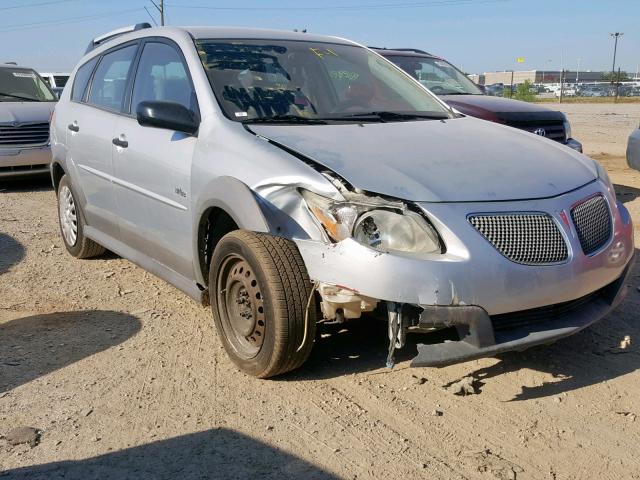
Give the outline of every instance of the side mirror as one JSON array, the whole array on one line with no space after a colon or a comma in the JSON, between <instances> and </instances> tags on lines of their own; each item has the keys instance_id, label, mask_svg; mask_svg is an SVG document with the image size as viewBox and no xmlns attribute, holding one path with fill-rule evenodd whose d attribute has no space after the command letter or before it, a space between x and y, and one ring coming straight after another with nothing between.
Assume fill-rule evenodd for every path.
<instances>
[{"instance_id":1,"label":"side mirror","mask_svg":"<svg viewBox=\"0 0 640 480\"><path fill-rule=\"evenodd\" d=\"M195 134L199 127L199 121L195 113L178 103L162 101L144 101L139 103L136 110L137 120L140 125L179 131L191 135Z\"/></svg>"},{"instance_id":2,"label":"side mirror","mask_svg":"<svg viewBox=\"0 0 640 480\"><path fill-rule=\"evenodd\" d=\"M487 94L487 90L485 85L481 85L477 84L475 85L484 93L482 94Z\"/></svg>"}]
</instances>

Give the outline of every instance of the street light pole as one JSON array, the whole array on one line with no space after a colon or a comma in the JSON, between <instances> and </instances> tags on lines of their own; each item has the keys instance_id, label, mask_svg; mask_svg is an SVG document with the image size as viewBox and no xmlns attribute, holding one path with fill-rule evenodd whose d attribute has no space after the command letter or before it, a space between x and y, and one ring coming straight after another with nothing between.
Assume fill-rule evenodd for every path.
<instances>
[{"instance_id":1,"label":"street light pole","mask_svg":"<svg viewBox=\"0 0 640 480\"><path fill-rule=\"evenodd\" d=\"M616 32L614 33L610 33L610 37L611 36L615 38L614 45L613 61L611 83L613 83L615 75L615 65L616 61L617 45L619 37L623 36L625 34L620 32Z\"/></svg>"}]
</instances>

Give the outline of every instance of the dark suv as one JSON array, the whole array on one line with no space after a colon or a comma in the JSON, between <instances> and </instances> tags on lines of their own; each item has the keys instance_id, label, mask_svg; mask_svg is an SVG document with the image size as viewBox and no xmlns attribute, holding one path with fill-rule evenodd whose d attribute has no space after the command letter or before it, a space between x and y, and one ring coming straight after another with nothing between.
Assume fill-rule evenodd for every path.
<instances>
[{"instance_id":1,"label":"dark suv","mask_svg":"<svg viewBox=\"0 0 640 480\"><path fill-rule=\"evenodd\" d=\"M372 49L391 61L415 78L450 105L464 114L490 121L504 124L540 135L562 143L582 153L582 144L571 137L571 130L568 120L562 112L556 111L537 105L521 101L487 95L462 72L444 59L420 50L412 49L398 49L374 48Z\"/></svg>"}]
</instances>

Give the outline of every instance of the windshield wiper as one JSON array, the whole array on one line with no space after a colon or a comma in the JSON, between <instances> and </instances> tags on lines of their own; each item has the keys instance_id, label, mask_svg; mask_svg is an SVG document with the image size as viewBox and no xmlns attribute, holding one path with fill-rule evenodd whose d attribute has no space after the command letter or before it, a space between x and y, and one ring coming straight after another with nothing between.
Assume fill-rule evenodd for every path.
<instances>
[{"instance_id":1,"label":"windshield wiper","mask_svg":"<svg viewBox=\"0 0 640 480\"><path fill-rule=\"evenodd\" d=\"M429 119L434 119L438 120L451 118L446 113L440 112L402 112L380 111L373 111L369 112L366 112L350 114L342 116L327 118L327 120L364 121L382 121L382 122L398 120Z\"/></svg>"},{"instance_id":2,"label":"windshield wiper","mask_svg":"<svg viewBox=\"0 0 640 480\"><path fill-rule=\"evenodd\" d=\"M31 101L39 101L39 99L27 97L20 96L12 94L0 92L0 96L2 96L14 98L22 100Z\"/></svg>"},{"instance_id":3,"label":"windshield wiper","mask_svg":"<svg viewBox=\"0 0 640 480\"><path fill-rule=\"evenodd\" d=\"M284 114L282 115L276 115L269 117L260 117L249 119L244 120L241 122L245 124L260 123L287 123L310 124L327 124L327 122L323 119L302 117L297 115Z\"/></svg>"}]
</instances>

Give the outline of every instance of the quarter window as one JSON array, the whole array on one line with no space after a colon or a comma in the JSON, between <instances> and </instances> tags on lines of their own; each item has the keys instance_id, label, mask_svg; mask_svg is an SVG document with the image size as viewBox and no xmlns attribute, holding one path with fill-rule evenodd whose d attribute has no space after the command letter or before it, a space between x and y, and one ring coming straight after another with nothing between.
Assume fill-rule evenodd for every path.
<instances>
[{"instance_id":1,"label":"quarter window","mask_svg":"<svg viewBox=\"0 0 640 480\"><path fill-rule=\"evenodd\" d=\"M184 64L181 57L176 49L168 44L154 42L145 44L139 63L135 79L132 98L132 111L135 112L139 103L143 101L164 101L177 103L195 111L195 95Z\"/></svg>"},{"instance_id":2,"label":"quarter window","mask_svg":"<svg viewBox=\"0 0 640 480\"><path fill-rule=\"evenodd\" d=\"M75 75L72 92L72 100L78 102L82 101L88 83L90 78L99 57L96 57L91 60L80 67L77 71Z\"/></svg>"},{"instance_id":3,"label":"quarter window","mask_svg":"<svg viewBox=\"0 0 640 480\"><path fill-rule=\"evenodd\" d=\"M129 70L137 49L137 45L131 45L104 55L98 66L92 83L88 100L89 103L97 106L107 108L112 110L121 111L125 94Z\"/></svg>"}]
</instances>

